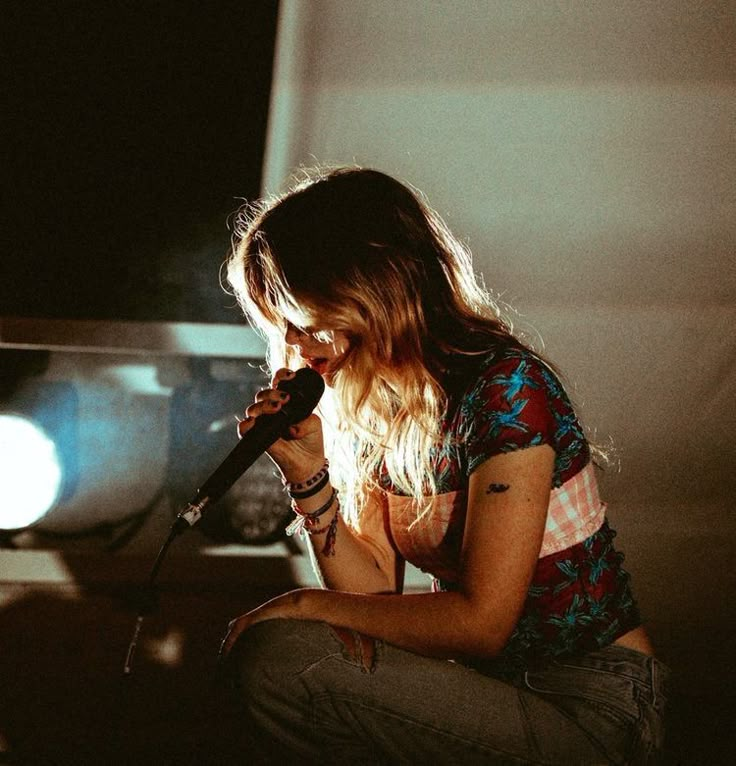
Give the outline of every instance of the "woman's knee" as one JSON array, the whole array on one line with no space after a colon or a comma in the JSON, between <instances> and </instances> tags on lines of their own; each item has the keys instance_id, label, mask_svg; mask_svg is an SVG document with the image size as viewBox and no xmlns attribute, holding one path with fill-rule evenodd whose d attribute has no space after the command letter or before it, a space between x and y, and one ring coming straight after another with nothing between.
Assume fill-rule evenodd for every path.
<instances>
[{"instance_id":1,"label":"woman's knee","mask_svg":"<svg viewBox=\"0 0 736 766\"><path fill-rule=\"evenodd\" d=\"M259 682L261 676L270 677L282 671L289 656L292 642L293 627L284 620L273 620L260 623L250 628L239 637L232 649L228 658L228 662L243 686L249 687Z\"/></svg>"},{"instance_id":2,"label":"woman's knee","mask_svg":"<svg viewBox=\"0 0 736 766\"><path fill-rule=\"evenodd\" d=\"M245 631L238 639L227 658L236 685L245 699L276 695L280 696L297 694L300 686L299 677L302 671L335 649L328 647L329 631L323 624L296 620L279 619L259 623Z\"/></svg>"}]
</instances>

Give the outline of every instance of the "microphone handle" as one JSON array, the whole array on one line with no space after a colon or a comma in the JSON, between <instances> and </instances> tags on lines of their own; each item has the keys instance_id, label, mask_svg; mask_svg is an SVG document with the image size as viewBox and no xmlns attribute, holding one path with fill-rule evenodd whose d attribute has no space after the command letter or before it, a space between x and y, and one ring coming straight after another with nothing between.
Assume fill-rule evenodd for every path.
<instances>
[{"instance_id":1,"label":"microphone handle","mask_svg":"<svg viewBox=\"0 0 736 766\"><path fill-rule=\"evenodd\" d=\"M195 497L196 502L208 496L210 503L217 502L246 470L278 439L284 434L288 427L288 420L283 413L279 412L256 420L253 426L243 438L238 442L225 459L198 490Z\"/></svg>"},{"instance_id":2,"label":"microphone handle","mask_svg":"<svg viewBox=\"0 0 736 766\"><path fill-rule=\"evenodd\" d=\"M287 431L289 424L287 416L282 411L262 418L258 418L253 426L235 446L222 462L200 487L193 498L179 514L177 521L183 520L190 526L194 526L202 516L204 509L218 501L244 472L278 439Z\"/></svg>"}]
</instances>

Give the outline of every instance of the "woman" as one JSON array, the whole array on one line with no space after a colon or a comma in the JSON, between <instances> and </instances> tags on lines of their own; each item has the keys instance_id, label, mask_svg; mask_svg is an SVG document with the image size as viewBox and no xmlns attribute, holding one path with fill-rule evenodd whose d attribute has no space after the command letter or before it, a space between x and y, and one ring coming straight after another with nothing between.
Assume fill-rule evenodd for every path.
<instances>
[{"instance_id":1,"label":"woman","mask_svg":"<svg viewBox=\"0 0 736 766\"><path fill-rule=\"evenodd\" d=\"M311 175L285 195L250 210L228 266L228 278L249 319L266 334L273 382L247 409L238 431L245 435L256 419L278 411L288 397L277 385L306 364L322 374L329 389L319 412L294 427L268 451L280 470L324 587L289 592L234 620L223 643L249 713L263 735L306 760L363 763L648 763L661 748L665 669L653 656L597 492L589 445L554 369L514 336L474 276L469 254L418 195L388 176L372 170L346 168ZM433 576L432 592L401 594L405 560Z\"/></svg>"}]
</instances>

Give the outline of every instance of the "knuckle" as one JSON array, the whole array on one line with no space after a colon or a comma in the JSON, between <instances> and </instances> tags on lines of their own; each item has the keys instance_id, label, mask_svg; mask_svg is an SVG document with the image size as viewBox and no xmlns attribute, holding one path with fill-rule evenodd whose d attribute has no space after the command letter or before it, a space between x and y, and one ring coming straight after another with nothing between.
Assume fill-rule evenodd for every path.
<instances>
[{"instance_id":1,"label":"knuckle","mask_svg":"<svg viewBox=\"0 0 736 766\"><path fill-rule=\"evenodd\" d=\"M294 376L295 372L288 368L279 368L274 374L272 381L272 384L275 388L282 379L288 379Z\"/></svg>"},{"instance_id":2,"label":"knuckle","mask_svg":"<svg viewBox=\"0 0 736 766\"><path fill-rule=\"evenodd\" d=\"M250 428L254 426L256 418L250 413L241 423L244 431L250 430Z\"/></svg>"}]
</instances>

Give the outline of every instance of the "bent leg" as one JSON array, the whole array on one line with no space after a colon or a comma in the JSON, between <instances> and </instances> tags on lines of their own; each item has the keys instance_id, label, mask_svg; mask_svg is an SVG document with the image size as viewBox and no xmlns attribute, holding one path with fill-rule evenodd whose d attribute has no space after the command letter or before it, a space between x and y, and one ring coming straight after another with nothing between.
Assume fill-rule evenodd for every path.
<instances>
[{"instance_id":1,"label":"bent leg","mask_svg":"<svg viewBox=\"0 0 736 766\"><path fill-rule=\"evenodd\" d=\"M424 657L320 623L275 619L252 627L239 639L230 656L240 688L239 692L250 716L261 731L293 751L316 762L470 764L596 764L613 762L570 714L545 697L451 662Z\"/></svg>"}]
</instances>

